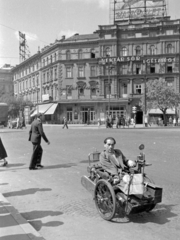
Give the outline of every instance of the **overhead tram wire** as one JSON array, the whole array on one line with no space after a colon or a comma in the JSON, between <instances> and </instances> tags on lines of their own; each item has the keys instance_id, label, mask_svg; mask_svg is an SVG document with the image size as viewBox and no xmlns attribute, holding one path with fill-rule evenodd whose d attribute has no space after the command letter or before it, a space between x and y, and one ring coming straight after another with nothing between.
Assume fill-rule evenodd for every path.
<instances>
[{"instance_id":1,"label":"overhead tram wire","mask_svg":"<svg viewBox=\"0 0 180 240\"><path fill-rule=\"evenodd\" d=\"M19 31L20 30L15 29L0 23L1 26L8 28L14 31L18 31L19 33ZM39 39L38 41L48 44L50 44L46 42ZM29 36L29 35L25 33L27 37L28 36L32 38L37 39L35 37L31 36ZM22 32L24 31L20 31L21 32Z\"/></svg>"}]
</instances>

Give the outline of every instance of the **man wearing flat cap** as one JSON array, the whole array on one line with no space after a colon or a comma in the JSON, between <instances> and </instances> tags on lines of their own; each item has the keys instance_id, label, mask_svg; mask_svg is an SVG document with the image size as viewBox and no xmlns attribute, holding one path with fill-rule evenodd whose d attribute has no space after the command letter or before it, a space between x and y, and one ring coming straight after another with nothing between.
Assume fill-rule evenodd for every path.
<instances>
[{"instance_id":1,"label":"man wearing flat cap","mask_svg":"<svg viewBox=\"0 0 180 240\"><path fill-rule=\"evenodd\" d=\"M43 130L42 121L41 122L42 114L40 113L39 112L36 116L35 120L32 122L30 131L29 132L29 141L31 141L33 145L33 151L29 167L30 170L34 170L38 169L38 167L42 168L41 162L43 151L42 147L41 146L41 138L43 138L45 142L49 145L50 143L45 134Z\"/></svg>"}]
</instances>

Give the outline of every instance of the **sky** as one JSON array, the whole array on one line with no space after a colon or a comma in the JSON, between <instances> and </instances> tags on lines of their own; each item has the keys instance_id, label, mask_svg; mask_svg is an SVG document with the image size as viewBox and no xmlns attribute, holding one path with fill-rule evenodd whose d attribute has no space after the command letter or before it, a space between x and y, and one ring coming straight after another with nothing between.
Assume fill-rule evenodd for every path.
<instances>
[{"instance_id":1,"label":"sky","mask_svg":"<svg viewBox=\"0 0 180 240\"><path fill-rule=\"evenodd\" d=\"M14 66L19 64L19 31L26 34L26 39L31 55L33 55L38 52L38 46L40 49L49 44L55 42L56 39L60 39L64 35L69 37L76 33L83 34L90 34L97 30L99 25L105 25L109 24L109 0L0 0L0 68L5 64L10 64ZM180 0L168 0L168 12L172 19L179 18L180 20L180 15L179 11L180 7Z\"/></svg>"}]
</instances>

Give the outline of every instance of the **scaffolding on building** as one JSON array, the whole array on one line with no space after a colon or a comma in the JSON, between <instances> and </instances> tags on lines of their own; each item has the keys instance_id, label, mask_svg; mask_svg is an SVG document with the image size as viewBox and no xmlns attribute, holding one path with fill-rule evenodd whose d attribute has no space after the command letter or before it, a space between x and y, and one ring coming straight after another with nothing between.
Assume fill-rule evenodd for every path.
<instances>
[{"instance_id":1,"label":"scaffolding on building","mask_svg":"<svg viewBox=\"0 0 180 240\"><path fill-rule=\"evenodd\" d=\"M19 61L20 63L24 61L28 58L30 57L30 52L29 48L27 44L26 37L26 35L19 31Z\"/></svg>"},{"instance_id":2,"label":"scaffolding on building","mask_svg":"<svg viewBox=\"0 0 180 240\"><path fill-rule=\"evenodd\" d=\"M168 14L168 0L109 0L109 23L111 24L115 24L119 22L120 21L124 21L136 19L139 19L147 21L151 20L152 21L155 19L160 19L166 17Z\"/></svg>"}]
</instances>

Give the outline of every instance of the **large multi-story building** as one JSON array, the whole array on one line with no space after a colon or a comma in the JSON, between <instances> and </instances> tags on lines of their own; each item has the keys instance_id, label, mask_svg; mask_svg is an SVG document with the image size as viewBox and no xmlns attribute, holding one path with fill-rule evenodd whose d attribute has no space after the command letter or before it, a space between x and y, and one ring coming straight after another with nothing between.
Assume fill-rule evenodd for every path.
<instances>
[{"instance_id":1,"label":"large multi-story building","mask_svg":"<svg viewBox=\"0 0 180 240\"><path fill-rule=\"evenodd\" d=\"M64 115L67 116L68 120L75 123L79 122L83 123L94 122L98 119L104 120L107 114L111 113L114 118L119 115L132 117L132 107L137 106L136 123L142 123L144 115L139 103L141 98L144 94L144 87L146 82L155 79L163 78L167 81L169 86L173 86L176 91L180 93L179 53L180 55L180 20L172 20L167 16L159 16L152 20L152 13L146 18L142 17L137 19L132 17L127 19L127 14L123 13L123 19L119 19L122 14L116 11L113 24L100 26L94 33L87 35L82 35L76 34L67 39L63 36L61 40L57 40L17 66L13 70L15 95L31 100L34 104L38 104L39 111L44 112L46 121L61 122ZM151 110L150 114L152 121L158 116L156 111ZM47 104L42 104L45 99L47 100L48 95L50 100ZM161 12L156 8L155 14Z\"/></svg>"},{"instance_id":2,"label":"large multi-story building","mask_svg":"<svg viewBox=\"0 0 180 240\"><path fill-rule=\"evenodd\" d=\"M8 96L13 96L13 80L12 71L11 73L12 66L8 64L5 64L4 66L0 68L0 97L2 102L4 98Z\"/></svg>"}]
</instances>

